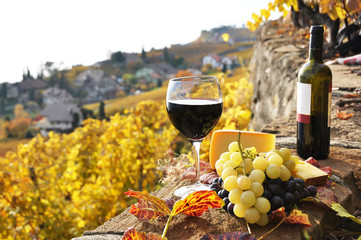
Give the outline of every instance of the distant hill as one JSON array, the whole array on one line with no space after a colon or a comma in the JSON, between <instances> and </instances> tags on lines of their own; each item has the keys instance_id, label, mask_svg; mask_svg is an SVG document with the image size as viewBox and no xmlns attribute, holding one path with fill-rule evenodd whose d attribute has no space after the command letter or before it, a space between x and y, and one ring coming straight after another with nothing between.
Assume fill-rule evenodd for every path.
<instances>
[{"instance_id":1,"label":"distant hill","mask_svg":"<svg viewBox=\"0 0 361 240\"><path fill-rule=\"evenodd\" d=\"M227 34L229 39L226 41L232 44L239 42L252 42L256 40L256 36L254 32L251 31L247 28L236 28L229 26L221 26L223 27L214 28L209 31L203 30L201 33L200 37L193 42L192 41L193 44L202 43L223 43L226 42L224 38Z\"/></svg>"}]
</instances>

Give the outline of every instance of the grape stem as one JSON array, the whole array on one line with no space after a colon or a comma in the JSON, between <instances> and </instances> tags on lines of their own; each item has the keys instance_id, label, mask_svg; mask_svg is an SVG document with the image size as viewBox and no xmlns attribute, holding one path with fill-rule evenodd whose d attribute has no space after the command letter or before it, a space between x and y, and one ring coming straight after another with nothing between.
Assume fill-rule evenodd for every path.
<instances>
[{"instance_id":1,"label":"grape stem","mask_svg":"<svg viewBox=\"0 0 361 240\"><path fill-rule=\"evenodd\" d=\"M165 238L166 234L168 229L173 216L173 215L170 214L167 221L166 225L163 231L162 238Z\"/></svg>"},{"instance_id":2,"label":"grape stem","mask_svg":"<svg viewBox=\"0 0 361 240\"><path fill-rule=\"evenodd\" d=\"M287 217L284 217L276 226L266 233L259 238L258 240L264 239L265 237L276 229L285 221Z\"/></svg>"},{"instance_id":3,"label":"grape stem","mask_svg":"<svg viewBox=\"0 0 361 240\"><path fill-rule=\"evenodd\" d=\"M247 221L246 222L247 229L249 234L252 235L252 233L249 225Z\"/></svg>"},{"instance_id":4,"label":"grape stem","mask_svg":"<svg viewBox=\"0 0 361 240\"><path fill-rule=\"evenodd\" d=\"M241 144L240 145L241 132L239 132L238 139L238 146L242 160L243 164L243 172L245 176L247 176L245 166L245 162L243 158L243 150Z\"/></svg>"}]
</instances>

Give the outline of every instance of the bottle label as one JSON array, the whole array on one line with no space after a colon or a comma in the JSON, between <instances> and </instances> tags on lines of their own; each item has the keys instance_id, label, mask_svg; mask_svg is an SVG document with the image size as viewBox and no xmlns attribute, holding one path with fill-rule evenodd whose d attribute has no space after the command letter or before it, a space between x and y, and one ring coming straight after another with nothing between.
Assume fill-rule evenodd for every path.
<instances>
[{"instance_id":1,"label":"bottle label","mask_svg":"<svg viewBox=\"0 0 361 240\"><path fill-rule=\"evenodd\" d=\"M311 84L297 82L297 121L302 123L309 124L310 124L311 106Z\"/></svg>"}]
</instances>

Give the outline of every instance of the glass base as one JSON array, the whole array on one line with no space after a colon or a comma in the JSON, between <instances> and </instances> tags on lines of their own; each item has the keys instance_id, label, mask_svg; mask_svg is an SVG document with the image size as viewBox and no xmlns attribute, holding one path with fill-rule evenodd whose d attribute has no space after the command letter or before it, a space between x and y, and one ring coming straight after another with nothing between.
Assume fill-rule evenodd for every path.
<instances>
[{"instance_id":1,"label":"glass base","mask_svg":"<svg viewBox=\"0 0 361 240\"><path fill-rule=\"evenodd\" d=\"M193 185L184 186L175 190L174 195L182 198L183 199L187 197L190 194L197 191L206 190L210 190L210 185L200 184L202 183L197 183Z\"/></svg>"}]
</instances>

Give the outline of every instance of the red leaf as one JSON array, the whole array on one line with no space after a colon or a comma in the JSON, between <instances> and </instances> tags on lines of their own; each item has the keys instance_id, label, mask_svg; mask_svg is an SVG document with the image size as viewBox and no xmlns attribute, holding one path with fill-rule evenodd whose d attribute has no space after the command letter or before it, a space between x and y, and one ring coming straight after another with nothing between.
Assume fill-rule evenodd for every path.
<instances>
[{"instance_id":1,"label":"red leaf","mask_svg":"<svg viewBox=\"0 0 361 240\"><path fill-rule=\"evenodd\" d=\"M286 219L285 222L285 223L290 224L300 224L306 226L311 226L311 223L309 222L308 215L303 213L299 210L293 209L289 216L287 218L286 215L284 206L272 212L270 216L270 222L277 223L281 221L282 219L286 217Z\"/></svg>"},{"instance_id":2,"label":"red leaf","mask_svg":"<svg viewBox=\"0 0 361 240\"><path fill-rule=\"evenodd\" d=\"M256 240L256 237L252 236L248 233L236 232L232 232L234 233L228 233L217 235L215 235L207 234L202 237L201 240Z\"/></svg>"},{"instance_id":3,"label":"red leaf","mask_svg":"<svg viewBox=\"0 0 361 240\"><path fill-rule=\"evenodd\" d=\"M137 205L133 204L129 212L136 216L139 220L146 221L154 220L155 219L160 216L165 215L170 215L171 212L168 207L165 201L157 197L153 196L149 195L151 194L130 190L124 194L134 197L139 199Z\"/></svg>"},{"instance_id":4,"label":"red leaf","mask_svg":"<svg viewBox=\"0 0 361 240\"><path fill-rule=\"evenodd\" d=\"M155 233L149 233L147 234L143 232L139 231L137 231L133 226L126 231L125 232L122 238L122 240L163 240L162 236L159 235Z\"/></svg>"},{"instance_id":5,"label":"red leaf","mask_svg":"<svg viewBox=\"0 0 361 240\"><path fill-rule=\"evenodd\" d=\"M187 196L184 200L180 200L176 202L173 208L172 212L172 216L174 216L181 213L185 214L189 216L200 216L210 208L220 208L224 205L224 201L213 191L197 191Z\"/></svg>"}]
</instances>

